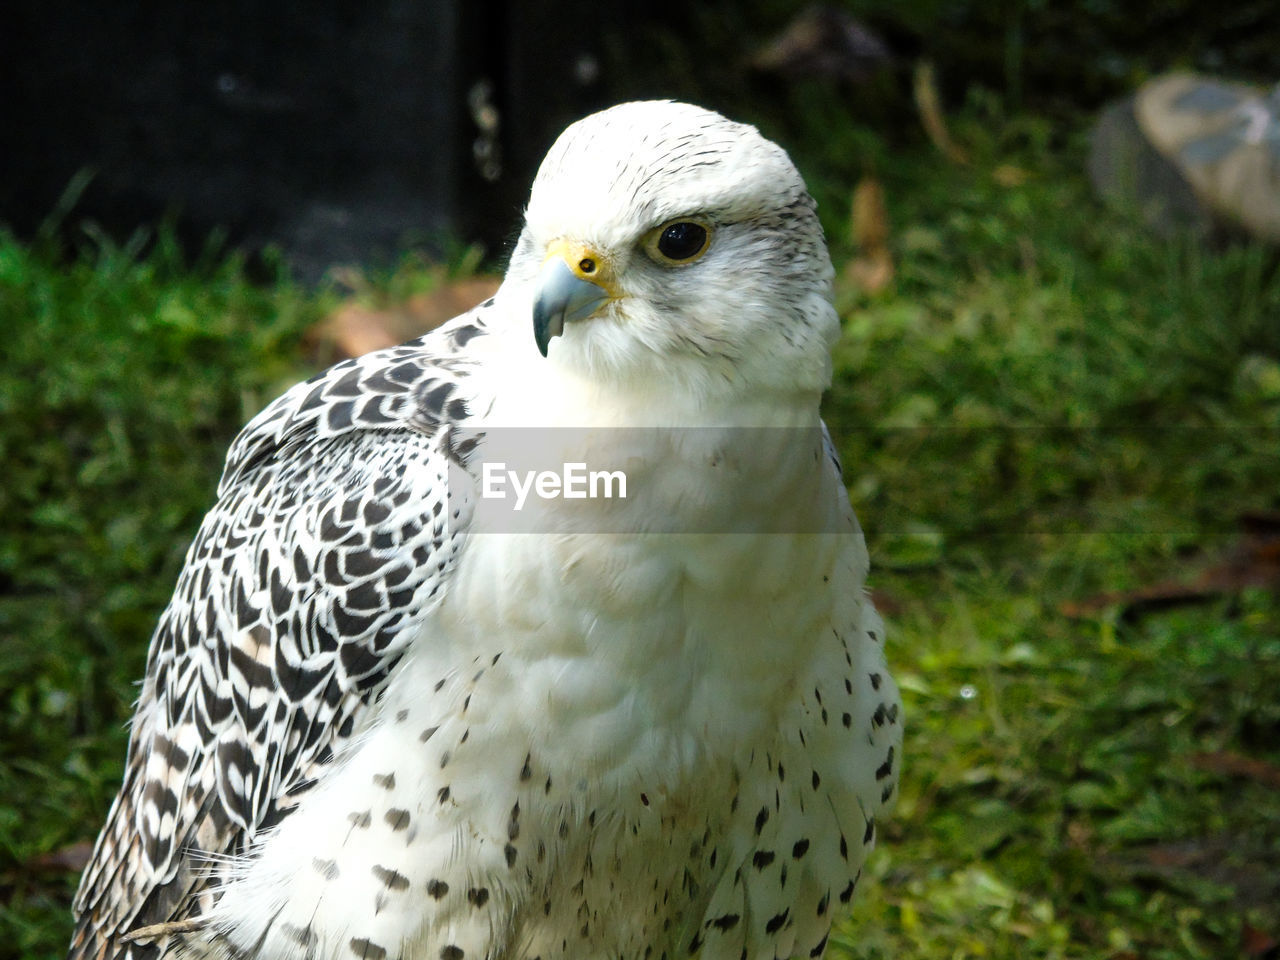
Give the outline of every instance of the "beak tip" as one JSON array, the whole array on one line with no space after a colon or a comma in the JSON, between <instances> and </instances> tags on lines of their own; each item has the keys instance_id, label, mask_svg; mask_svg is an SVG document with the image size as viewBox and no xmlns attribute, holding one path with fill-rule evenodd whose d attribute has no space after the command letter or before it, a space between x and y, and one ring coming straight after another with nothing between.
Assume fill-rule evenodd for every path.
<instances>
[{"instance_id":1,"label":"beak tip","mask_svg":"<svg viewBox=\"0 0 1280 960\"><path fill-rule=\"evenodd\" d=\"M550 341L563 332L563 317L545 308L541 302L535 305L533 331L536 346L542 356L547 358Z\"/></svg>"},{"instance_id":2,"label":"beak tip","mask_svg":"<svg viewBox=\"0 0 1280 960\"><path fill-rule=\"evenodd\" d=\"M543 357L547 358L550 341L563 333L567 323L587 318L608 298L607 292L594 282L579 278L565 261L556 257L548 260L539 277L537 293L532 306L533 329L536 346Z\"/></svg>"}]
</instances>

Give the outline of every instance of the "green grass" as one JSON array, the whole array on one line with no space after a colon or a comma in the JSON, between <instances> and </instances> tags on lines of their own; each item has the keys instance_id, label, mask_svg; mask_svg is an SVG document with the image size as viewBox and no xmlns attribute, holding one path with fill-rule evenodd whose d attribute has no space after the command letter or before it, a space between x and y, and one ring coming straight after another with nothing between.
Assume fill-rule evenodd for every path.
<instances>
[{"instance_id":1,"label":"green grass","mask_svg":"<svg viewBox=\"0 0 1280 960\"><path fill-rule=\"evenodd\" d=\"M770 130L792 148L818 194L839 267L850 255L844 220L850 187L871 163L888 193L898 278L875 297L840 289L845 331L827 411L873 551L873 583L889 611L892 659L907 702L908 736L899 808L831 954L865 959L1241 957L1245 926L1280 935L1280 796L1261 782L1206 772L1194 756L1225 751L1280 765L1280 600L1251 589L1195 606L1069 620L1063 603L1185 575L1230 543L1241 512L1280 508L1280 264L1275 253L1248 246L1217 250L1146 237L1128 216L1097 207L1081 174L1082 135L973 101L953 130L976 158L969 168L951 167L922 145L894 149L831 109L792 113L789 128ZM187 264L166 240L145 251L91 240L65 265L44 242L28 248L0 234L0 320L8 334L0 363L0 643L0 952L51 958L66 944L73 877L31 865L41 855L94 835L119 780L127 719L149 632L213 489L225 446L242 421L305 369L298 338L326 303L279 280L253 285L238 260L211 255ZM1019 187L1000 186L994 170L1007 163L1028 174Z\"/></svg>"},{"instance_id":2,"label":"green grass","mask_svg":"<svg viewBox=\"0 0 1280 960\"><path fill-rule=\"evenodd\" d=\"M1050 150L1051 134L1036 120L996 122L973 109L957 128L978 159L966 170L917 154L884 168L900 272L893 289L874 297L844 294L845 330L827 416L841 442L853 499L872 537L873 585L893 603L891 649L907 702L908 734L901 805L869 885L839 943L854 957L1240 957L1245 924L1274 935L1280 928L1280 799L1262 782L1228 780L1196 768L1194 754L1227 750L1275 764L1280 758L1280 603L1273 594L1247 590L1208 604L1124 618L1118 608L1086 621L1069 620L1060 606L1096 594L1190 575L1230 543L1242 512L1275 510L1280 493L1280 258L1255 246L1208 252L1187 239L1153 242L1123 213L1099 209L1079 172L1084 145L1074 137ZM1020 187L999 186L994 168L1012 161L1029 175Z\"/></svg>"},{"instance_id":3,"label":"green grass","mask_svg":"<svg viewBox=\"0 0 1280 960\"><path fill-rule=\"evenodd\" d=\"M212 498L226 447L242 422L298 376L300 334L319 316L319 304L282 280L264 287L248 282L241 260L211 252L195 263L185 262L167 233L144 255L142 235L122 247L92 235L66 263L48 241L27 248L0 232L0 324L6 332L0 378L0 639L0 955L54 956L68 936L68 899L75 878L27 866L37 856L92 836L119 784L127 721L153 623L168 598L190 538Z\"/></svg>"}]
</instances>

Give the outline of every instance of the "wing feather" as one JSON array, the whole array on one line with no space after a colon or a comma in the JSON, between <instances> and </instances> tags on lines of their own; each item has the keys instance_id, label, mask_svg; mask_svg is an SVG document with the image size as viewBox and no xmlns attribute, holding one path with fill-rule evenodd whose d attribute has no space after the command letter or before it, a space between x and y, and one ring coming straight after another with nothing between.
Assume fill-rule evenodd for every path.
<instances>
[{"instance_id":1,"label":"wing feather","mask_svg":"<svg viewBox=\"0 0 1280 960\"><path fill-rule=\"evenodd\" d=\"M469 363L462 348L484 330L489 302L420 340L345 362L290 390L251 421L230 448L215 505L196 534L173 595L156 628L131 733L125 776L75 898L77 926L70 957L143 956L154 950L117 944L117 936L137 927L200 914L217 894L211 863L243 852L258 834L287 815L348 737L395 667L449 574L466 516L453 517L446 501L451 429L467 417Z\"/></svg>"}]
</instances>

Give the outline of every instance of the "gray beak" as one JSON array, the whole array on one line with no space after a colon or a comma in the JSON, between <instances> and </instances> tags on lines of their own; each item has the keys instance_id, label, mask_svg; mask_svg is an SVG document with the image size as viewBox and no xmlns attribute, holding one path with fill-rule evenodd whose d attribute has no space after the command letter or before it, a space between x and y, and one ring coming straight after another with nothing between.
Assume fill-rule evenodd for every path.
<instances>
[{"instance_id":1,"label":"gray beak","mask_svg":"<svg viewBox=\"0 0 1280 960\"><path fill-rule=\"evenodd\" d=\"M596 283L578 277L560 256L552 256L546 261L538 277L536 294L533 306L533 324L535 341L541 354L546 357L551 339L561 334L566 323L587 318L609 299L609 293Z\"/></svg>"}]
</instances>

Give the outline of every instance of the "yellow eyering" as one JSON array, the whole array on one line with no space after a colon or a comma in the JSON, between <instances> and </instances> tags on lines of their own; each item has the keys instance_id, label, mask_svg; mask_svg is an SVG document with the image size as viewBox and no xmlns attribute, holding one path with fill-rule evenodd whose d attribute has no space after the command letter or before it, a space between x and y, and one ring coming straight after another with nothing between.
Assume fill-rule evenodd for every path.
<instances>
[{"instance_id":1,"label":"yellow eyering","mask_svg":"<svg viewBox=\"0 0 1280 960\"><path fill-rule=\"evenodd\" d=\"M686 266L699 260L710 248L713 231L709 224L695 217L679 217L665 222L644 235L642 243L647 254L658 263L669 266ZM706 239L700 250L692 256L684 259L672 259L661 252L658 248L658 243L665 230L676 224L685 222L699 224L706 232Z\"/></svg>"}]
</instances>

